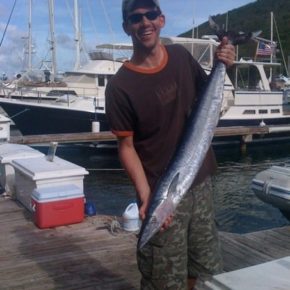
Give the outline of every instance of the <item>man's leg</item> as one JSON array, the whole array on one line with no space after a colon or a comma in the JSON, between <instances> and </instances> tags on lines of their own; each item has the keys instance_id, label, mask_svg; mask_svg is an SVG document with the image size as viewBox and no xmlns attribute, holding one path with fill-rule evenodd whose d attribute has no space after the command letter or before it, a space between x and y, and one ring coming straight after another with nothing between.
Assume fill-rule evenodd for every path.
<instances>
[{"instance_id":1,"label":"man's leg","mask_svg":"<svg viewBox=\"0 0 290 290\"><path fill-rule=\"evenodd\" d=\"M188 262L189 278L202 278L202 276L210 276L214 274L221 273L223 268L217 229L216 230L215 219L211 179L207 178L204 182L200 184L191 190L193 198L192 216L189 229L190 229L188 237Z\"/></svg>"},{"instance_id":2,"label":"man's leg","mask_svg":"<svg viewBox=\"0 0 290 290\"><path fill-rule=\"evenodd\" d=\"M142 290L148 289L161 290L187 290L187 244L188 226L191 214L190 212L192 206L191 202L192 198L188 193L178 206L174 214L173 222L168 229L161 233L157 233L144 248L137 252L139 270L142 274L141 287Z\"/></svg>"}]
</instances>

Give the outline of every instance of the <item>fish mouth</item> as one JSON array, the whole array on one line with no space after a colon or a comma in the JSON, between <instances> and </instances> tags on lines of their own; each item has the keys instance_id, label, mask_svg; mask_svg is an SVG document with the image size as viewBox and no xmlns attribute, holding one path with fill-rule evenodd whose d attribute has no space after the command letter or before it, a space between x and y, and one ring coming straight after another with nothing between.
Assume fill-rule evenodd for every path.
<instances>
[{"instance_id":1,"label":"fish mouth","mask_svg":"<svg viewBox=\"0 0 290 290\"><path fill-rule=\"evenodd\" d=\"M147 243L158 231L162 224L162 222L160 221L157 220L159 219L155 216L152 216L146 226L147 227L142 227L139 236L139 238L137 247L139 250L143 248Z\"/></svg>"}]
</instances>

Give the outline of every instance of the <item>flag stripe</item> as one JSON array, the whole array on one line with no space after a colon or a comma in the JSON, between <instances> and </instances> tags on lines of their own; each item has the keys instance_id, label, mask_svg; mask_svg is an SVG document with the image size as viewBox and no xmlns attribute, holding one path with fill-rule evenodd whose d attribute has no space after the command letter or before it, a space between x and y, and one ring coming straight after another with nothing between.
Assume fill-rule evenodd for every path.
<instances>
[{"instance_id":1,"label":"flag stripe","mask_svg":"<svg viewBox=\"0 0 290 290\"><path fill-rule=\"evenodd\" d=\"M273 51L272 52L272 48L270 44L266 44L266 43L260 41L258 44L256 55L259 56L267 56L271 55Z\"/></svg>"}]
</instances>

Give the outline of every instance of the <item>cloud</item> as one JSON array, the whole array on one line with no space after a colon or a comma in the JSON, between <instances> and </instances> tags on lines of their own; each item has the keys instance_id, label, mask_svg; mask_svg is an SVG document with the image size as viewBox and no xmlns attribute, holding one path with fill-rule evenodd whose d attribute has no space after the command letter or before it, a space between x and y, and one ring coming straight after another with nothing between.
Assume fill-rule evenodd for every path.
<instances>
[{"instance_id":1,"label":"cloud","mask_svg":"<svg viewBox=\"0 0 290 290\"><path fill-rule=\"evenodd\" d=\"M18 72L23 68L24 50L25 40L22 38L27 35L15 25L10 25L8 28L3 40L2 46L0 48L0 73L5 72L10 75L15 74L13 73ZM4 31L6 24L0 22L0 31Z\"/></svg>"}]
</instances>

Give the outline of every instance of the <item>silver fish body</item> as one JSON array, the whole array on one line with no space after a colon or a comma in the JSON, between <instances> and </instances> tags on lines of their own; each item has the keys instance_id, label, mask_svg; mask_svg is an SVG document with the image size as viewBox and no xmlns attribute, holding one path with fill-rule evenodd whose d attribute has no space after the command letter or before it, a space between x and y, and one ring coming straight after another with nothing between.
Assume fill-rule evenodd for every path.
<instances>
[{"instance_id":1,"label":"silver fish body","mask_svg":"<svg viewBox=\"0 0 290 290\"><path fill-rule=\"evenodd\" d=\"M154 192L146 218L143 222L139 237L138 248L142 248L161 227L164 223L167 217L173 214L175 209L192 184L202 164L211 144L215 129L219 119L221 109L223 94L224 83L226 71L226 66L221 62L217 62L211 73L206 87L202 94L197 110L190 115L181 141L167 169L160 179Z\"/></svg>"}]
</instances>

